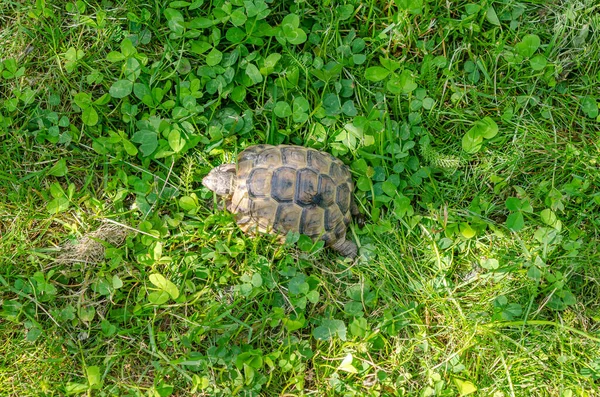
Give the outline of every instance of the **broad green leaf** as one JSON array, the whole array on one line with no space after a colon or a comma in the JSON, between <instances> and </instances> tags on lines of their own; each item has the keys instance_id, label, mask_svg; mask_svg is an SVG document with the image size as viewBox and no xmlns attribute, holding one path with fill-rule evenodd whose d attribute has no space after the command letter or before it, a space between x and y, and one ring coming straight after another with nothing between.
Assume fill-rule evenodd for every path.
<instances>
[{"instance_id":1,"label":"broad green leaf","mask_svg":"<svg viewBox=\"0 0 600 397\"><path fill-rule=\"evenodd\" d=\"M291 13L293 14L289 14L284 17L281 23L282 26L288 25L292 27L297 28L299 25L299 20L300 22L298 15Z\"/></svg>"},{"instance_id":2,"label":"broad green leaf","mask_svg":"<svg viewBox=\"0 0 600 397\"><path fill-rule=\"evenodd\" d=\"M125 38L121 43L120 45L121 53L126 57L130 57L136 54L138 52L137 51L131 40L129 38Z\"/></svg>"},{"instance_id":3,"label":"broad green leaf","mask_svg":"<svg viewBox=\"0 0 600 397\"><path fill-rule=\"evenodd\" d=\"M367 58L365 54L359 53L361 54L353 54L352 57L352 61L357 65L361 65L365 62Z\"/></svg>"},{"instance_id":4,"label":"broad green leaf","mask_svg":"<svg viewBox=\"0 0 600 397\"><path fill-rule=\"evenodd\" d=\"M352 53L357 54L363 52L366 46L366 43L364 39L360 38L357 38L353 40L351 47Z\"/></svg>"},{"instance_id":5,"label":"broad green leaf","mask_svg":"<svg viewBox=\"0 0 600 397\"><path fill-rule=\"evenodd\" d=\"M427 97L425 99L424 97L422 104L424 109L426 110L430 110L434 107L435 103L435 101L433 98Z\"/></svg>"},{"instance_id":6,"label":"broad green leaf","mask_svg":"<svg viewBox=\"0 0 600 397\"><path fill-rule=\"evenodd\" d=\"M400 68L401 65L400 61L382 57L379 58L379 59L381 66L390 71L390 72L394 72L396 69Z\"/></svg>"},{"instance_id":7,"label":"broad green leaf","mask_svg":"<svg viewBox=\"0 0 600 397\"><path fill-rule=\"evenodd\" d=\"M85 125L89 126L93 126L97 124L99 120L99 117L97 111L91 106L83 110L82 115L82 121Z\"/></svg>"},{"instance_id":8,"label":"broad green leaf","mask_svg":"<svg viewBox=\"0 0 600 397\"><path fill-rule=\"evenodd\" d=\"M176 285L170 281L165 278L165 277L158 273L154 273L149 276L149 281L155 286L162 291L166 292L170 295L172 299L176 299L179 295L179 291Z\"/></svg>"},{"instance_id":9,"label":"broad green leaf","mask_svg":"<svg viewBox=\"0 0 600 397\"><path fill-rule=\"evenodd\" d=\"M101 375L100 370L98 366L90 366L86 368L86 372L88 383L90 387L95 389L100 388L101 384Z\"/></svg>"},{"instance_id":10,"label":"broad green leaf","mask_svg":"<svg viewBox=\"0 0 600 397\"><path fill-rule=\"evenodd\" d=\"M532 34L527 34L523 39L523 40L515 45L515 49L518 54L526 58L530 58L536 52L540 45L540 39L538 35Z\"/></svg>"},{"instance_id":11,"label":"broad green leaf","mask_svg":"<svg viewBox=\"0 0 600 397\"><path fill-rule=\"evenodd\" d=\"M275 106L274 108L274 112L277 117L284 118L288 117L292 115L292 109L290 105L286 102L282 101L278 101Z\"/></svg>"},{"instance_id":12,"label":"broad green leaf","mask_svg":"<svg viewBox=\"0 0 600 397\"><path fill-rule=\"evenodd\" d=\"M273 53L271 54L265 58L264 63L265 68L272 70L282 57L282 55L278 53Z\"/></svg>"},{"instance_id":13,"label":"broad green leaf","mask_svg":"<svg viewBox=\"0 0 600 397\"><path fill-rule=\"evenodd\" d=\"M351 165L352 170L354 170L364 175L366 175L366 174L368 170L368 165L365 159L362 158L358 158L360 159L355 160Z\"/></svg>"},{"instance_id":14,"label":"broad green leaf","mask_svg":"<svg viewBox=\"0 0 600 397\"><path fill-rule=\"evenodd\" d=\"M379 66L373 66L375 67L370 67L366 69L365 74L365 78L370 81L376 82L380 81L384 79L390 74L389 70Z\"/></svg>"},{"instance_id":15,"label":"broad green leaf","mask_svg":"<svg viewBox=\"0 0 600 397\"><path fill-rule=\"evenodd\" d=\"M577 300L573 293L567 290L563 290L562 293L563 297L562 295L563 302L567 305L571 306L575 304L577 301Z\"/></svg>"},{"instance_id":16,"label":"broad green leaf","mask_svg":"<svg viewBox=\"0 0 600 397\"><path fill-rule=\"evenodd\" d=\"M369 328L367 320L363 317L359 317L354 319L352 323L350 323L349 327L352 334L352 335L360 338L365 336L368 329Z\"/></svg>"},{"instance_id":17,"label":"broad green leaf","mask_svg":"<svg viewBox=\"0 0 600 397\"><path fill-rule=\"evenodd\" d=\"M323 109L325 110L326 114L330 116L334 116L341 113L341 105L339 96L332 93L330 93L325 95L323 99Z\"/></svg>"},{"instance_id":18,"label":"broad green leaf","mask_svg":"<svg viewBox=\"0 0 600 397\"><path fill-rule=\"evenodd\" d=\"M257 0L251 1L247 0L243 2L246 9L247 14L249 18L256 17L257 21L266 18L270 13L268 6L264 0Z\"/></svg>"},{"instance_id":19,"label":"broad green leaf","mask_svg":"<svg viewBox=\"0 0 600 397\"><path fill-rule=\"evenodd\" d=\"M486 139L490 139L494 137L498 132L498 127L495 121L487 116L482 119L474 123L474 127L477 135L481 136Z\"/></svg>"},{"instance_id":20,"label":"broad green leaf","mask_svg":"<svg viewBox=\"0 0 600 397\"><path fill-rule=\"evenodd\" d=\"M284 318L283 317L282 322L288 332L292 332L299 329L303 328L306 324L306 320L303 314L304 313L300 313L297 318L291 319L293 318Z\"/></svg>"},{"instance_id":21,"label":"broad green leaf","mask_svg":"<svg viewBox=\"0 0 600 397\"><path fill-rule=\"evenodd\" d=\"M139 61L134 57L128 58L123 66L123 70L125 78L133 82L140 76L141 72L141 67Z\"/></svg>"},{"instance_id":22,"label":"broad green leaf","mask_svg":"<svg viewBox=\"0 0 600 397\"><path fill-rule=\"evenodd\" d=\"M320 326L313 329L312 334L315 339L322 340L328 340L337 335L342 341L346 341L346 327L343 321L334 319L323 319Z\"/></svg>"},{"instance_id":23,"label":"broad green leaf","mask_svg":"<svg viewBox=\"0 0 600 397\"><path fill-rule=\"evenodd\" d=\"M520 199L515 197L510 197L506 200L505 204L506 208L510 210L511 211L520 211L521 209L522 203Z\"/></svg>"},{"instance_id":24,"label":"broad green leaf","mask_svg":"<svg viewBox=\"0 0 600 397\"><path fill-rule=\"evenodd\" d=\"M342 21L349 19L352 15L354 11L354 6L351 4L347 4L343 5L339 5L335 7L335 11L337 14L339 20Z\"/></svg>"},{"instance_id":25,"label":"broad green leaf","mask_svg":"<svg viewBox=\"0 0 600 397\"><path fill-rule=\"evenodd\" d=\"M339 371L342 371L355 374L359 372L358 371L352 364L353 357L351 353L349 353L342 361L338 368Z\"/></svg>"},{"instance_id":26,"label":"broad green leaf","mask_svg":"<svg viewBox=\"0 0 600 397\"><path fill-rule=\"evenodd\" d=\"M453 380L458 390L459 394L459 396L466 396L474 393L478 390L477 388L472 382L468 381L464 381L460 379L456 378L453 379Z\"/></svg>"},{"instance_id":27,"label":"broad green leaf","mask_svg":"<svg viewBox=\"0 0 600 397\"><path fill-rule=\"evenodd\" d=\"M237 27L244 25L247 19L247 17L245 13L244 12L243 8L238 8L232 12L230 16L232 24Z\"/></svg>"},{"instance_id":28,"label":"broad green leaf","mask_svg":"<svg viewBox=\"0 0 600 397\"><path fill-rule=\"evenodd\" d=\"M346 100L342 106L342 113L343 113L347 116L353 117L357 115L358 111L355 106L353 101L351 100Z\"/></svg>"},{"instance_id":29,"label":"broad green leaf","mask_svg":"<svg viewBox=\"0 0 600 397\"><path fill-rule=\"evenodd\" d=\"M135 83L133 88L133 92L136 97L141 100L153 101L152 100L152 92L149 87L145 84L141 83Z\"/></svg>"},{"instance_id":30,"label":"broad green leaf","mask_svg":"<svg viewBox=\"0 0 600 397\"><path fill-rule=\"evenodd\" d=\"M246 74L254 84L257 84L263 81L263 76L261 75L259 70L255 64L249 63L246 67Z\"/></svg>"},{"instance_id":31,"label":"broad green leaf","mask_svg":"<svg viewBox=\"0 0 600 397\"><path fill-rule=\"evenodd\" d=\"M168 136L168 141L169 145L173 151L177 153L178 152L182 150L185 145L186 141L182 138L179 130L175 128L170 131L170 132Z\"/></svg>"},{"instance_id":32,"label":"broad green leaf","mask_svg":"<svg viewBox=\"0 0 600 397\"><path fill-rule=\"evenodd\" d=\"M144 157L148 156L154 152L158 146L158 140L156 132L149 130L139 130L132 136L131 141L140 144L139 149Z\"/></svg>"},{"instance_id":33,"label":"broad green leaf","mask_svg":"<svg viewBox=\"0 0 600 397\"><path fill-rule=\"evenodd\" d=\"M215 48L214 48L207 54L206 59L206 64L209 66L214 66L218 65L221 61L223 57L223 56L222 52Z\"/></svg>"},{"instance_id":34,"label":"broad green leaf","mask_svg":"<svg viewBox=\"0 0 600 397\"><path fill-rule=\"evenodd\" d=\"M384 181L381 186L384 193L389 196L392 197L394 197L395 196L397 192L397 188L393 183L389 181Z\"/></svg>"},{"instance_id":35,"label":"broad green leaf","mask_svg":"<svg viewBox=\"0 0 600 397\"><path fill-rule=\"evenodd\" d=\"M481 10L481 5L472 3L469 3L465 5L465 10L469 16L477 13Z\"/></svg>"},{"instance_id":36,"label":"broad green leaf","mask_svg":"<svg viewBox=\"0 0 600 397\"><path fill-rule=\"evenodd\" d=\"M356 317L359 317L364 315L362 302L358 301L349 301L351 302L347 302L344 306L344 312L348 315Z\"/></svg>"},{"instance_id":37,"label":"broad green leaf","mask_svg":"<svg viewBox=\"0 0 600 397\"><path fill-rule=\"evenodd\" d=\"M414 208L412 207L410 198L405 196L401 195L394 198L394 214L399 218L403 218L406 216L412 216L414 213Z\"/></svg>"},{"instance_id":38,"label":"broad green leaf","mask_svg":"<svg viewBox=\"0 0 600 397\"><path fill-rule=\"evenodd\" d=\"M507 304L503 311L503 317L507 320L512 320L521 316L522 314L522 307L520 304L514 303L509 303L511 304Z\"/></svg>"},{"instance_id":39,"label":"broad green leaf","mask_svg":"<svg viewBox=\"0 0 600 397\"><path fill-rule=\"evenodd\" d=\"M357 188L361 191L368 192L366 191L371 191L371 182L369 178L363 175L358 178L357 183Z\"/></svg>"},{"instance_id":40,"label":"broad green leaf","mask_svg":"<svg viewBox=\"0 0 600 397\"><path fill-rule=\"evenodd\" d=\"M4 60L2 64L5 67L6 71L13 75L15 74L18 68L18 65L15 59L13 58L9 58L5 60Z\"/></svg>"},{"instance_id":41,"label":"broad green leaf","mask_svg":"<svg viewBox=\"0 0 600 397\"><path fill-rule=\"evenodd\" d=\"M67 174L68 170L65 159L61 159L55 163L49 171L48 173L49 175L58 176L64 176Z\"/></svg>"},{"instance_id":42,"label":"broad green leaf","mask_svg":"<svg viewBox=\"0 0 600 397\"><path fill-rule=\"evenodd\" d=\"M462 141L462 147L464 151L470 154L474 154L480 150L483 142L483 137L477 134L475 130L472 128L463 136Z\"/></svg>"},{"instance_id":43,"label":"broad green leaf","mask_svg":"<svg viewBox=\"0 0 600 397\"><path fill-rule=\"evenodd\" d=\"M242 42L246 36L246 35L245 31L237 27L232 27L234 28L227 29L226 36L225 36L227 40L234 44L237 44Z\"/></svg>"},{"instance_id":44,"label":"broad green leaf","mask_svg":"<svg viewBox=\"0 0 600 397\"><path fill-rule=\"evenodd\" d=\"M540 215L542 220L545 224L550 226L560 231L562 227L562 223L561 222L557 217L555 213L550 209L545 209L541 211Z\"/></svg>"},{"instance_id":45,"label":"broad green leaf","mask_svg":"<svg viewBox=\"0 0 600 397\"><path fill-rule=\"evenodd\" d=\"M93 104L95 104L99 106L103 106L109 103L110 101L111 96L107 93L105 93L94 101Z\"/></svg>"},{"instance_id":46,"label":"broad green leaf","mask_svg":"<svg viewBox=\"0 0 600 397\"><path fill-rule=\"evenodd\" d=\"M296 97L293 101L292 107L293 117L293 121L297 123L302 123L308 120L308 112L310 109L310 105L308 101L303 97Z\"/></svg>"},{"instance_id":47,"label":"broad green leaf","mask_svg":"<svg viewBox=\"0 0 600 397\"><path fill-rule=\"evenodd\" d=\"M438 68L445 68L448 62L446 57L442 55L437 55L433 60L433 65L434 65Z\"/></svg>"},{"instance_id":48,"label":"broad green leaf","mask_svg":"<svg viewBox=\"0 0 600 397\"><path fill-rule=\"evenodd\" d=\"M480 266L485 269L492 270L498 269L499 267L499 263L497 259L493 258L486 258L480 262Z\"/></svg>"},{"instance_id":49,"label":"broad green leaf","mask_svg":"<svg viewBox=\"0 0 600 397\"><path fill-rule=\"evenodd\" d=\"M67 382L65 388L65 393L68 395L80 395L85 392L88 391L89 387L87 384L83 384L71 382Z\"/></svg>"},{"instance_id":50,"label":"broad green leaf","mask_svg":"<svg viewBox=\"0 0 600 397\"><path fill-rule=\"evenodd\" d=\"M75 47L71 47L66 51L65 55L65 59L69 61L74 62L83 58L84 54L85 54L83 50L77 49L73 48Z\"/></svg>"},{"instance_id":51,"label":"broad green leaf","mask_svg":"<svg viewBox=\"0 0 600 397\"><path fill-rule=\"evenodd\" d=\"M101 328L102 332L105 336L109 337L115 334L117 330L117 327L106 320L102 320L101 323Z\"/></svg>"},{"instance_id":52,"label":"broad green leaf","mask_svg":"<svg viewBox=\"0 0 600 397\"><path fill-rule=\"evenodd\" d=\"M188 28L191 29L204 29L212 27L215 23L216 21L209 19L205 17L199 17L192 19L188 24Z\"/></svg>"},{"instance_id":53,"label":"broad green leaf","mask_svg":"<svg viewBox=\"0 0 600 397\"><path fill-rule=\"evenodd\" d=\"M540 280L542 276L542 272L541 271L537 266L533 265L531 265L528 270L527 275L530 278L534 280Z\"/></svg>"},{"instance_id":54,"label":"broad green leaf","mask_svg":"<svg viewBox=\"0 0 600 397\"><path fill-rule=\"evenodd\" d=\"M66 197L66 194L60 184L55 182L50 187L50 192L52 196L52 197L57 198L62 197Z\"/></svg>"},{"instance_id":55,"label":"broad green leaf","mask_svg":"<svg viewBox=\"0 0 600 397\"><path fill-rule=\"evenodd\" d=\"M120 52L116 51L112 51L107 54L107 60L110 62L116 62L123 61L126 57Z\"/></svg>"},{"instance_id":56,"label":"broad green leaf","mask_svg":"<svg viewBox=\"0 0 600 397\"><path fill-rule=\"evenodd\" d=\"M122 287L124 285L122 281L119 277L119 276L115 274L112 278L112 285L114 289L118 289Z\"/></svg>"},{"instance_id":57,"label":"broad green leaf","mask_svg":"<svg viewBox=\"0 0 600 397\"><path fill-rule=\"evenodd\" d=\"M511 213L507 218L506 222L506 226L511 230L517 232L515 231L520 231L524 226L524 219L523 214L519 211L517 212Z\"/></svg>"},{"instance_id":58,"label":"broad green leaf","mask_svg":"<svg viewBox=\"0 0 600 397\"><path fill-rule=\"evenodd\" d=\"M191 42L191 46L190 51L196 54L202 54L204 53L213 47L207 42L199 40L195 40Z\"/></svg>"},{"instance_id":59,"label":"broad green leaf","mask_svg":"<svg viewBox=\"0 0 600 397\"><path fill-rule=\"evenodd\" d=\"M545 56L541 54L538 54L530 59L529 61L532 69L537 71L541 70L545 68L547 64L547 60Z\"/></svg>"},{"instance_id":60,"label":"broad green leaf","mask_svg":"<svg viewBox=\"0 0 600 397\"><path fill-rule=\"evenodd\" d=\"M148 296L148 298L149 302L155 305L161 305L165 303L169 300L170 296L166 291L152 291Z\"/></svg>"},{"instance_id":61,"label":"broad green leaf","mask_svg":"<svg viewBox=\"0 0 600 397\"><path fill-rule=\"evenodd\" d=\"M122 143L125 150L128 155L133 156L137 155L138 151L138 150L128 139L124 139L120 142Z\"/></svg>"},{"instance_id":62,"label":"broad green leaf","mask_svg":"<svg viewBox=\"0 0 600 397\"><path fill-rule=\"evenodd\" d=\"M288 288L289 292L294 295L306 294L309 291L310 287L306 280L306 276L301 273L295 276L289 281Z\"/></svg>"},{"instance_id":63,"label":"broad green leaf","mask_svg":"<svg viewBox=\"0 0 600 397\"><path fill-rule=\"evenodd\" d=\"M311 303L316 304L319 300L320 295L319 292L315 290L310 290L306 295L306 297Z\"/></svg>"},{"instance_id":64,"label":"broad green leaf","mask_svg":"<svg viewBox=\"0 0 600 397\"><path fill-rule=\"evenodd\" d=\"M252 276L251 281L251 285L252 283L253 287L258 288L262 286L263 282L262 275L261 277L260 273L254 273Z\"/></svg>"},{"instance_id":65,"label":"broad green leaf","mask_svg":"<svg viewBox=\"0 0 600 397\"><path fill-rule=\"evenodd\" d=\"M476 232L468 223L464 222L460 224L460 231L464 238L470 239L473 238L476 234Z\"/></svg>"},{"instance_id":66,"label":"broad green leaf","mask_svg":"<svg viewBox=\"0 0 600 397\"><path fill-rule=\"evenodd\" d=\"M422 13L423 1L424 0L395 0L396 5L401 9L417 15Z\"/></svg>"},{"instance_id":67,"label":"broad green leaf","mask_svg":"<svg viewBox=\"0 0 600 397\"><path fill-rule=\"evenodd\" d=\"M69 200L65 197L59 197L50 201L46 206L47 211L52 214L56 214L65 211L69 208Z\"/></svg>"},{"instance_id":68,"label":"broad green leaf","mask_svg":"<svg viewBox=\"0 0 600 397\"><path fill-rule=\"evenodd\" d=\"M591 96L586 96L582 98L581 97L580 103L582 111L590 118L595 118L598 116L599 112L598 104L595 98Z\"/></svg>"},{"instance_id":69,"label":"broad green leaf","mask_svg":"<svg viewBox=\"0 0 600 397\"><path fill-rule=\"evenodd\" d=\"M523 199L522 201L521 199L521 205L520 210L523 212L533 213L533 209L530 203L527 199ZM519 187L515 187L516 190Z\"/></svg>"},{"instance_id":70,"label":"broad green leaf","mask_svg":"<svg viewBox=\"0 0 600 397\"><path fill-rule=\"evenodd\" d=\"M417 88L417 84L415 83L411 73L409 70L403 70L399 77L399 85L404 93L408 93L413 91Z\"/></svg>"},{"instance_id":71,"label":"broad green leaf","mask_svg":"<svg viewBox=\"0 0 600 397\"><path fill-rule=\"evenodd\" d=\"M239 103L244 101L246 97L246 88L240 85L236 85L238 86L235 86L230 95L231 99L234 101Z\"/></svg>"},{"instance_id":72,"label":"broad green leaf","mask_svg":"<svg viewBox=\"0 0 600 397\"><path fill-rule=\"evenodd\" d=\"M238 368L242 369L244 364L245 364L258 370L263 364L263 359L260 350L254 350L252 351L242 352L236 357L235 364Z\"/></svg>"},{"instance_id":73,"label":"broad green leaf","mask_svg":"<svg viewBox=\"0 0 600 397\"><path fill-rule=\"evenodd\" d=\"M127 96L132 93L133 87L133 82L129 80L119 80L112 84L109 90L111 97L119 99Z\"/></svg>"},{"instance_id":74,"label":"broad green leaf","mask_svg":"<svg viewBox=\"0 0 600 397\"><path fill-rule=\"evenodd\" d=\"M190 196L182 196L179 201L180 206L183 210L189 212L194 211L198 208L198 204L197 201L194 197Z\"/></svg>"},{"instance_id":75,"label":"broad green leaf","mask_svg":"<svg viewBox=\"0 0 600 397\"><path fill-rule=\"evenodd\" d=\"M85 109L89 107L92 103L92 102L90 94L83 92L78 92L73 98L73 100L77 106L78 106L82 109Z\"/></svg>"},{"instance_id":76,"label":"broad green leaf","mask_svg":"<svg viewBox=\"0 0 600 397\"><path fill-rule=\"evenodd\" d=\"M508 301L508 299L507 297L503 295L499 295L494 301L494 306L497 307L501 307L507 305Z\"/></svg>"},{"instance_id":77,"label":"broad green leaf","mask_svg":"<svg viewBox=\"0 0 600 397\"><path fill-rule=\"evenodd\" d=\"M288 29L286 30L284 26L285 37L286 39L290 44L297 45L304 43L307 39L307 36L303 29L299 28L292 29Z\"/></svg>"},{"instance_id":78,"label":"broad green leaf","mask_svg":"<svg viewBox=\"0 0 600 397\"><path fill-rule=\"evenodd\" d=\"M167 8L164 12L164 15L167 21L167 25L171 30L173 32L177 35L182 35L185 30L185 25L184 27L185 21L183 15L177 10L171 8Z\"/></svg>"},{"instance_id":79,"label":"broad green leaf","mask_svg":"<svg viewBox=\"0 0 600 397\"><path fill-rule=\"evenodd\" d=\"M487 21L493 25L497 26L501 26L501 24L496 12L493 6L490 5L487 10L486 13L486 17Z\"/></svg>"}]
</instances>

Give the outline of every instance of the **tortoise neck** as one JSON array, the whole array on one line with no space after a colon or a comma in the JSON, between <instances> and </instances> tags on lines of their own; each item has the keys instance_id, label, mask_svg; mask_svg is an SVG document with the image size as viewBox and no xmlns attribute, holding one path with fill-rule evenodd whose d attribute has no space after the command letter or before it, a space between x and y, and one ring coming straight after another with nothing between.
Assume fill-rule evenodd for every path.
<instances>
[{"instance_id":1,"label":"tortoise neck","mask_svg":"<svg viewBox=\"0 0 600 397\"><path fill-rule=\"evenodd\" d=\"M227 182L227 186L229 186L229 191L228 189L227 195L230 196L233 194L235 187L235 176L237 176L233 173L229 172L226 174L228 177Z\"/></svg>"}]
</instances>

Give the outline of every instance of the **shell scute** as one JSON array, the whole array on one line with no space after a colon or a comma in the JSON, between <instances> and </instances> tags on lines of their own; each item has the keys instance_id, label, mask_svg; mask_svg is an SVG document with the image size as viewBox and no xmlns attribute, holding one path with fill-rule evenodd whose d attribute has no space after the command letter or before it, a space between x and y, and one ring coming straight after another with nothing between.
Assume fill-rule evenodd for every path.
<instances>
[{"instance_id":1,"label":"shell scute","mask_svg":"<svg viewBox=\"0 0 600 397\"><path fill-rule=\"evenodd\" d=\"M296 203L302 206L307 206L315 204L314 199L318 192L318 183L319 175L313 170L306 168L297 171L296 193L295 198Z\"/></svg>"},{"instance_id":2,"label":"shell scute","mask_svg":"<svg viewBox=\"0 0 600 397\"><path fill-rule=\"evenodd\" d=\"M275 217L274 225L274 229L284 233L291 231L298 231L300 227L301 210L296 204L292 203L283 203L278 205Z\"/></svg>"},{"instance_id":3,"label":"shell scute","mask_svg":"<svg viewBox=\"0 0 600 397\"><path fill-rule=\"evenodd\" d=\"M349 169L340 161L328 153L298 146L282 145L278 146L264 145L256 145L248 148L239 154L235 187L228 206L236 215L236 220L243 231L248 233L261 232L274 232L281 235L291 231L307 235L314 239L320 238L329 246L346 237L346 228L351 219L350 209L353 185Z\"/></svg>"},{"instance_id":4,"label":"shell scute","mask_svg":"<svg viewBox=\"0 0 600 397\"><path fill-rule=\"evenodd\" d=\"M347 183L343 183L337 187L336 198L336 202L339 207L340 211L344 214L349 212L350 206L350 189Z\"/></svg>"},{"instance_id":5,"label":"shell scute","mask_svg":"<svg viewBox=\"0 0 600 397\"><path fill-rule=\"evenodd\" d=\"M311 149L307 151L307 165L314 169L319 173L328 174L332 163L336 159L328 153L316 151Z\"/></svg>"},{"instance_id":6,"label":"shell scute","mask_svg":"<svg viewBox=\"0 0 600 397\"><path fill-rule=\"evenodd\" d=\"M287 147L281 147L282 162L284 165L291 166L297 168L301 168L306 167L307 163L307 154L306 150L303 150L304 148L293 146Z\"/></svg>"},{"instance_id":7,"label":"shell scute","mask_svg":"<svg viewBox=\"0 0 600 397\"><path fill-rule=\"evenodd\" d=\"M273 174L271 182L271 196L278 202L293 202L296 192L296 169L289 167L279 167L273 171Z\"/></svg>"},{"instance_id":8,"label":"shell scute","mask_svg":"<svg viewBox=\"0 0 600 397\"><path fill-rule=\"evenodd\" d=\"M268 169L264 168L254 168L249 174L247 183L248 187L249 196L252 198L265 198L271 196L271 189L272 171Z\"/></svg>"},{"instance_id":9,"label":"shell scute","mask_svg":"<svg viewBox=\"0 0 600 397\"><path fill-rule=\"evenodd\" d=\"M324 210L319 207L308 207L302 209L302 212L300 224L300 228L299 232L306 235L310 237L315 237L320 235L324 232L323 227L323 222Z\"/></svg>"},{"instance_id":10,"label":"shell scute","mask_svg":"<svg viewBox=\"0 0 600 397\"><path fill-rule=\"evenodd\" d=\"M322 207L329 207L333 205L335 201L336 191L336 185L334 181L329 176L324 174L320 174L318 184L318 193L320 197L321 202L318 204Z\"/></svg>"}]
</instances>

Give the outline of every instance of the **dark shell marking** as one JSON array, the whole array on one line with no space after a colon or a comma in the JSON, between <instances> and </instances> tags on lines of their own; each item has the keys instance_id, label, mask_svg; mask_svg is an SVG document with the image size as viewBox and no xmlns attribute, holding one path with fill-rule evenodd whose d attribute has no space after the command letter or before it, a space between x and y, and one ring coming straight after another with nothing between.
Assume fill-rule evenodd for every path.
<instances>
[{"instance_id":1,"label":"dark shell marking","mask_svg":"<svg viewBox=\"0 0 600 397\"><path fill-rule=\"evenodd\" d=\"M338 159L328 153L297 146L282 145L278 146L264 145L256 145L248 148L239 154L235 188L228 207L235 214L239 226L246 232L274 232L284 235L290 231L298 232L314 238L321 238L329 246L345 238L347 226L351 218L350 213L353 185L349 169Z\"/></svg>"}]
</instances>

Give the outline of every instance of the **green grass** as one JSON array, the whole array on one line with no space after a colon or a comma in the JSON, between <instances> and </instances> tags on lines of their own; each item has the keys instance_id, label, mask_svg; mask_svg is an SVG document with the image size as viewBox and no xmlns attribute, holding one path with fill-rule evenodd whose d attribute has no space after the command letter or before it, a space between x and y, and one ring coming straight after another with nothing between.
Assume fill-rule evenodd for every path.
<instances>
[{"instance_id":1,"label":"green grass","mask_svg":"<svg viewBox=\"0 0 600 397\"><path fill-rule=\"evenodd\" d=\"M0 7L0 396L186 396L269 395L364 396L596 396L600 377L600 253L600 133L598 111L600 75L600 15L596 1L542 2L448 2L411 0L391 2L213 2L47 1L4 1ZM256 143L293 143L329 151L351 166L356 182L355 197L366 220L364 228L353 224L349 232L361 249L358 261L347 261L299 236L295 244L279 245L272 236L245 237L200 180L214 166L231 160L242 149Z\"/></svg>"}]
</instances>

